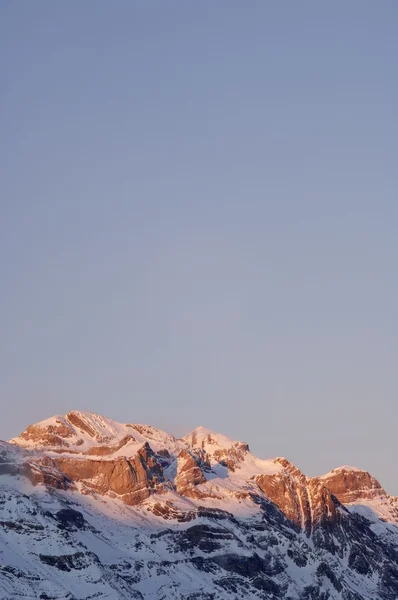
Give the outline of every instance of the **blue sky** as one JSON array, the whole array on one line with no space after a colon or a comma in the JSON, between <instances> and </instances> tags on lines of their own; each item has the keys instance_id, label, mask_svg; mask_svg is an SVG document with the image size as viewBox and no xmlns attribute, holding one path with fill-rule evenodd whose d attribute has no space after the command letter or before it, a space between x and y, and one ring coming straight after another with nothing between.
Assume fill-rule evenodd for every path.
<instances>
[{"instance_id":1,"label":"blue sky","mask_svg":"<svg viewBox=\"0 0 398 600\"><path fill-rule=\"evenodd\" d=\"M370 470L390 492L398 494L395 454L397 407L398 293L397 274L398 86L396 74L398 8L395 1L311 2L143 2L130 1L83 3L3 1L0 8L0 182L0 282L0 395L3 408L0 438L11 438L31 422L73 409L90 410L127 422L147 422L180 436L199 424L249 442L259 456L284 455L312 476L344 463Z\"/></svg>"}]
</instances>

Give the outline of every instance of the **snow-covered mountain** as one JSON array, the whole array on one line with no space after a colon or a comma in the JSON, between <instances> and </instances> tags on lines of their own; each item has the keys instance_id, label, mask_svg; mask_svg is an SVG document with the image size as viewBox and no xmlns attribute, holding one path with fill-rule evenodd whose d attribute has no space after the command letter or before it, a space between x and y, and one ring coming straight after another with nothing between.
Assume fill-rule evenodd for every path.
<instances>
[{"instance_id":1,"label":"snow-covered mountain","mask_svg":"<svg viewBox=\"0 0 398 600\"><path fill-rule=\"evenodd\" d=\"M374 477L356 468L344 466L318 478L308 478L286 459L262 460L252 455L247 444L199 427L180 440L149 425L122 424L91 413L74 411L30 426L17 438L0 444L0 600L29 599L152 599L205 600L266 599L305 600L398 600L398 499L389 497Z\"/></svg>"}]
</instances>

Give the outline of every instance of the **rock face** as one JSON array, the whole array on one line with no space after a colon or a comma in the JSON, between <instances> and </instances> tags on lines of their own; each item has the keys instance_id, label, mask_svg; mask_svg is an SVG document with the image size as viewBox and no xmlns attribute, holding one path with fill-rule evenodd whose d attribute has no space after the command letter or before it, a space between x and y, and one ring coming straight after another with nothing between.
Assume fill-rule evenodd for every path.
<instances>
[{"instance_id":1,"label":"rock face","mask_svg":"<svg viewBox=\"0 0 398 600\"><path fill-rule=\"evenodd\" d=\"M241 465L249 451L249 446L244 442L237 442L219 434L217 434L203 427L199 427L182 439L187 443L191 450L198 454L204 460L208 462L218 463L227 466L230 471L234 472Z\"/></svg>"},{"instance_id":2,"label":"rock face","mask_svg":"<svg viewBox=\"0 0 398 600\"><path fill-rule=\"evenodd\" d=\"M181 440L148 425L120 424L98 415L74 411L28 427L18 439L0 443L0 599L31 598L67 600L119 600L163 598L173 600L293 600L396 600L398 596L398 499L389 497L377 481L366 472L344 466L318 478L309 478L286 459L260 460L251 454L248 445L200 427Z\"/></svg>"},{"instance_id":3,"label":"rock face","mask_svg":"<svg viewBox=\"0 0 398 600\"><path fill-rule=\"evenodd\" d=\"M58 447L69 448L68 438L69 438L73 435L73 431L66 423L60 422L56 422L44 428L39 425L30 425L20 436L22 440L34 443L44 447Z\"/></svg>"},{"instance_id":4,"label":"rock face","mask_svg":"<svg viewBox=\"0 0 398 600\"><path fill-rule=\"evenodd\" d=\"M66 474L65 472L58 468L55 462L50 458L45 456L43 458L27 461L22 464L20 473L28 478L33 485L44 485L50 488L65 490L70 489L75 489L75 485L73 479Z\"/></svg>"},{"instance_id":5,"label":"rock face","mask_svg":"<svg viewBox=\"0 0 398 600\"><path fill-rule=\"evenodd\" d=\"M72 480L56 467L55 463L47 456L34 457L22 452L15 452L15 448L12 445L5 442L0 442L0 475L8 475L25 477L34 485L38 485L42 484L51 488L64 490L74 487Z\"/></svg>"},{"instance_id":6,"label":"rock face","mask_svg":"<svg viewBox=\"0 0 398 600\"><path fill-rule=\"evenodd\" d=\"M58 415L36 424L30 426L17 438L10 441L26 449L44 450L58 453L99 455L103 456L117 452L124 446L127 446L122 454L134 453L147 441L156 452L161 449L174 451L178 446L177 442L174 437L153 427L146 425L135 425L118 423L108 418L91 413L76 411L72 411L65 415Z\"/></svg>"},{"instance_id":7,"label":"rock face","mask_svg":"<svg viewBox=\"0 0 398 600\"><path fill-rule=\"evenodd\" d=\"M164 480L162 468L147 442L133 458L120 457L113 460L86 460L73 458L57 457L53 461L57 469L73 481L82 483L91 490L101 494L117 495L123 502L129 505L134 505L138 504L150 496Z\"/></svg>"},{"instance_id":8,"label":"rock face","mask_svg":"<svg viewBox=\"0 0 398 600\"><path fill-rule=\"evenodd\" d=\"M126 435L118 442L114 444L108 445L94 446L85 451L85 454L91 456L108 456L113 454L121 449L126 447L132 442L136 442L136 439L130 435ZM128 451L128 448L125 449Z\"/></svg>"},{"instance_id":9,"label":"rock face","mask_svg":"<svg viewBox=\"0 0 398 600\"><path fill-rule=\"evenodd\" d=\"M175 484L177 492L185 496L196 497L203 497L199 490L196 489L196 486L206 482L206 479L201 468L199 460L193 455L186 450L181 450L177 458L177 473L175 479Z\"/></svg>"},{"instance_id":10,"label":"rock face","mask_svg":"<svg viewBox=\"0 0 398 600\"><path fill-rule=\"evenodd\" d=\"M249 451L249 446L245 443L239 442L235 444L235 445L228 449L224 449L216 450L213 455L220 463L226 465L230 471L234 472L239 466L243 462L246 455Z\"/></svg>"},{"instance_id":11,"label":"rock face","mask_svg":"<svg viewBox=\"0 0 398 600\"><path fill-rule=\"evenodd\" d=\"M375 478L368 473L352 467L341 467L332 471L321 478L322 483L344 504L354 502L365 499L371 499L382 496L386 496L386 492Z\"/></svg>"},{"instance_id":12,"label":"rock face","mask_svg":"<svg viewBox=\"0 0 398 600\"><path fill-rule=\"evenodd\" d=\"M263 474L254 478L262 492L278 507L288 520L292 522L298 527L310 534L314 527L326 522L335 520L339 502L332 496L331 491L324 486L319 479L313 479L305 477L302 472L285 459L279 458L274 461L282 466L283 470L275 474Z\"/></svg>"}]
</instances>

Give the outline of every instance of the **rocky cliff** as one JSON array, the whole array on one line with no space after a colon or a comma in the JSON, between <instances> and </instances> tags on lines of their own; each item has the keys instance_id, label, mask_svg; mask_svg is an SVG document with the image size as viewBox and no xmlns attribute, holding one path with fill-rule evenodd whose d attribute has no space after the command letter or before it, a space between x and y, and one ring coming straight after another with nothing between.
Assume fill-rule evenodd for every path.
<instances>
[{"instance_id":1,"label":"rocky cliff","mask_svg":"<svg viewBox=\"0 0 398 600\"><path fill-rule=\"evenodd\" d=\"M0 599L29 598L83 600L90 598L115 599L237 600L235 598L301 600L396 600L398 596L398 504L369 473L350 467L340 467L321 477L309 478L286 459L262 460L252 455L248 445L200 427L180 440L149 425L122 424L94 414L75 411L29 426L19 437L0 445Z\"/></svg>"}]
</instances>

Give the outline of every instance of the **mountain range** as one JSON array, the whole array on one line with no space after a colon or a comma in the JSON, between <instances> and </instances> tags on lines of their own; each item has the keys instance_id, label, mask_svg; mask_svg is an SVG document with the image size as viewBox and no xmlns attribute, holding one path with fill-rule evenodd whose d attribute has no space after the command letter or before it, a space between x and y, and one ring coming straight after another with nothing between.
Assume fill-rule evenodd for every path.
<instances>
[{"instance_id":1,"label":"mountain range","mask_svg":"<svg viewBox=\"0 0 398 600\"><path fill-rule=\"evenodd\" d=\"M180 439L149 425L122 424L93 413L74 411L28 426L19 437L0 443L0 600L23 598L50 600L125 600L135 599L216 600L259 599L308 600L398 600L398 498L389 496L372 474L351 466L341 466L320 477L308 477L285 458L259 459L251 453L248 444L200 427Z\"/></svg>"}]
</instances>

